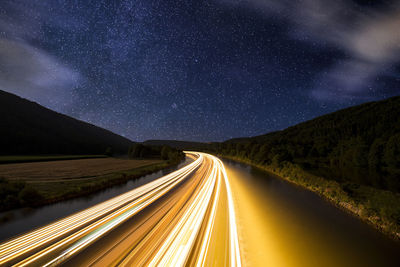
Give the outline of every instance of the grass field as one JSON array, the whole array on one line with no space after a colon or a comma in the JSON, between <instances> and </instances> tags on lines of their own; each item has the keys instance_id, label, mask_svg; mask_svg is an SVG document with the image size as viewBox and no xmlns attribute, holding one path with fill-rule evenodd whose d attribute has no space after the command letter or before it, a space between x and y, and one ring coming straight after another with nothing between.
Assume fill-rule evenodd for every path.
<instances>
[{"instance_id":1,"label":"grass field","mask_svg":"<svg viewBox=\"0 0 400 267\"><path fill-rule=\"evenodd\" d=\"M30 183L45 182L58 182L62 180L72 179L93 178L93 177L112 173L116 172L129 170L144 166L163 162L160 160L135 160L111 158L96 158L94 159L89 159L67 160L59 161L39 162L4 164L0 165L0 176L8 180L18 180Z\"/></svg>"},{"instance_id":2,"label":"grass field","mask_svg":"<svg viewBox=\"0 0 400 267\"><path fill-rule=\"evenodd\" d=\"M107 156L103 155L9 155L5 156L0 156L0 164L20 163L31 162L51 161L66 160L80 159L93 158L104 158Z\"/></svg>"},{"instance_id":3,"label":"grass field","mask_svg":"<svg viewBox=\"0 0 400 267\"><path fill-rule=\"evenodd\" d=\"M72 198L89 194L96 191L137 178L150 173L160 170L176 163L159 160L140 160L109 158L96 158L92 159L84 159L56 161L4 164L0 165L0 211L27 206L36 206Z\"/></svg>"}]
</instances>

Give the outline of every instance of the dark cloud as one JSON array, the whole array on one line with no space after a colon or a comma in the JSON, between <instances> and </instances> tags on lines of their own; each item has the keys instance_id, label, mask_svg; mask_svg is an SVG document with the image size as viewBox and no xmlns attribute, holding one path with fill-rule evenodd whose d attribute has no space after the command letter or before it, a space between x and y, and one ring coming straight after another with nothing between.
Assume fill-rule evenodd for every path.
<instances>
[{"instance_id":1,"label":"dark cloud","mask_svg":"<svg viewBox=\"0 0 400 267\"><path fill-rule=\"evenodd\" d=\"M250 7L257 10L266 16L277 16L290 22L292 26L288 32L291 37L312 42L319 42L328 46L335 46L346 54L347 59L342 59L328 68L317 73L314 87L311 91L312 96L321 100L341 100L351 98L365 98L372 97L369 93L369 89L373 84L376 77L383 74L388 67L400 60L400 36L399 32L400 24L400 4L389 4L377 10L369 7L361 6L351 1L309 0L302 1L276 0L261 0L227 1L221 0L225 4Z\"/></svg>"}]
</instances>

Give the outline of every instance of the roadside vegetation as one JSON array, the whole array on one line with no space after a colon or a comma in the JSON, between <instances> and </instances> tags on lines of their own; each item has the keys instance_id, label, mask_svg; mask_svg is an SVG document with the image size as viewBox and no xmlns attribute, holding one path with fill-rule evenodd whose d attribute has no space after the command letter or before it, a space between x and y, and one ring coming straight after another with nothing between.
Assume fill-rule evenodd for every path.
<instances>
[{"instance_id":1,"label":"roadside vegetation","mask_svg":"<svg viewBox=\"0 0 400 267\"><path fill-rule=\"evenodd\" d=\"M268 172L275 174L284 179L306 188L317 193L330 201L337 206L346 210L358 216L365 221L371 224L381 231L397 239L400 239L400 195L387 190L376 189L372 187L349 182L340 183L336 181L317 176L306 171L297 165L286 162L279 164L260 164L246 158L225 154L217 153L219 156L248 164Z\"/></svg>"},{"instance_id":2,"label":"roadside vegetation","mask_svg":"<svg viewBox=\"0 0 400 267\"><path fill-rule=\"evenodd\" d=\"M305 187L320 194L338 205L350 211L376 226L384 232L400 239L400 97L395 97L382 101L369 103L338 111L294 126L284 130L255 137L234 139L221 143L214 143L208 146L208 151L226 157L245 162L276 174L290 181Z\"/></svg>"},{"instance_id":3,"label":"roadside vegetation","mask_svg":"<svg viewBox=\"0 0 400 267\"><path fill-rule=\"evenodd\" d=\"M146 151L133 158L129 159L106 158L90 159L80 159L68 161L25 163L19 163L0 166L0 211L4 211L17 208L26 207L34 207L42 205L86 195L115 185L124 183L128 181L166 168L178 164L185 157L183 152L167 147L152 147L144 146ZM138 150L136 148L131 148L130 152ZM143 150L143 146L139 146L141 152Z\"/></svg>"}]
</instances>

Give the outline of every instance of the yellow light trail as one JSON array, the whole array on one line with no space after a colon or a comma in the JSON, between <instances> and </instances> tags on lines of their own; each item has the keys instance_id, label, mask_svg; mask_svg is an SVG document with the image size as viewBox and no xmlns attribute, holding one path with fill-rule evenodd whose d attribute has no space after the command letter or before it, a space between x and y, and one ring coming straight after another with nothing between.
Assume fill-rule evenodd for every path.
<instances>
[{"instance_id":1,"label":"yellow light trail","mask_svg":"<svg viewBox=\"0 0 400 267\"><path fill-rule=\"evenodd\" d=\"M133 190L87 209L8 241L0 245L0 265L31 266L52 266L62 264L100 264L127 266L137 264L149 266L183 266L193 262L197 266L203 266L213 262L212 247L222 247L226 255L220 255L225 266L241 266L241 260L233 200L228 178L222 162L217 158L209 154L194 152L184 152L195 159L192 163L172 173ZM215 230L216 223L229 230L227 235L219 233ZM100 243L103 249L90 249ZM109 240L120 240L115 243Z\"/></svg>"},{"instance_id":2,"label":"yellow light trail","mask_svg":"<svg viewBox=\"0 0 400 267\"><path fill-rule=\"evenodd\" d=\"M139 196L151 191L155 189L175 177L179 176L183 177L191 172L200 164L202 159L199 156L199 159L188 166L152 182L105 202L99 204L91 208L44 227L0 245L0 264L8 257L15 254L21 248L25 250L31 246L37 246L42 244L74 229L100 217L116 208L125 205Z\"/></svg>"}]
</instances>

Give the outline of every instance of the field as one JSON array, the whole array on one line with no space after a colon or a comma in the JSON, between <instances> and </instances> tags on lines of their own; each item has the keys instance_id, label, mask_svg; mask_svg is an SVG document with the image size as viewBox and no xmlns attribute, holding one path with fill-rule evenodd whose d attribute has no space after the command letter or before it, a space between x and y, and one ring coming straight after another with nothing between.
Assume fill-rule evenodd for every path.
<instances>
[{"instance_id":1,"label":"field","mask_svg":"<svg viewBox=\"0 0 400 267\"><path fill-rule=\"evenodd\" d=\"M132 179L160 170L176 163L153 159L147 160L140 160L109 158L94 158L90 159L84 159L66 160L43 162L17 163L0 165L0 211L27 206L36 206L81 196L106 188L113 185L120 184Z\"/></svg>"},{"instance_id":2,"label":"field","mask_svg":"<svg viewBox=\"0 0 400 267\"><path fill-rule=\"evenodd\" d=\"M111 158L96 158L94 159L64 160L60 161L39 162L4 164L0 165L0 176L8 180L18 180L30 183L45 182L58 182L64 180L89 178L93 178L95 176L99 176L121 171L125 171L162 162L159 160L135 160Z\"/></svg>"}]
</instances>

